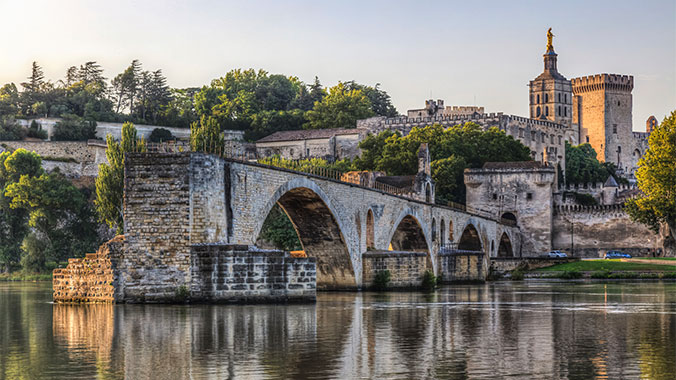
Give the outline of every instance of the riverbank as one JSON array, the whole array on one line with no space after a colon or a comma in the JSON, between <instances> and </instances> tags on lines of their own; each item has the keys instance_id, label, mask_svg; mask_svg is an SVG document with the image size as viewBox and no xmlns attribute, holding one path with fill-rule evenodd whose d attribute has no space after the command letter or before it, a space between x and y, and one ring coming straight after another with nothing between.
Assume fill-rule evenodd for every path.
<instances>
[{"instance_id":1,"label":"riverbank","mask_svg":"<svg viewBox=\"0 0 676 380\"><path fill-rule=\"evenodd\" d=\"M611 259L583 260L575 262L560 264L521 273L517 272L515 278L548 278L571 279L587 278L596 279L676 279L676 260L669 258L638 258L636 259Z\"/></svg>"},{"instance_id":2,"label":"riverbank","mask_svg":"<svg viewBox=\"0 0 676 380\"><path fill-rule=\"evenodd\" d=\"M52 273L32 273L15 272L11 273L0 273L0 281L52 281Z\"/></svg>"}]
</instances>

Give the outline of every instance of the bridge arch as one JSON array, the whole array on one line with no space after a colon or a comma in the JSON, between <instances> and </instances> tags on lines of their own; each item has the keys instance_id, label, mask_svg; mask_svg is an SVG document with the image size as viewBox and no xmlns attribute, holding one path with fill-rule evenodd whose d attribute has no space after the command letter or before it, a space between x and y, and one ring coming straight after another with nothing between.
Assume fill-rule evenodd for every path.
<instances>
[{"instance_id":1,"label":"bridge arch","mask_svg":"<svg viewBox=\"0 0 676 380\"><path fill-rule=\"evenodd\" d=\"M484 250L483 249L481 239L478 231L473 224L469 223L464 229L460 237L458 244L458 250L480 251Z\"/></svg>"},{"instance_id":2,"label":"bridge arch","mask_svg":"<svg viewBox=\"0 0 676 380\"><path fill-rule=\"evenodd\" d=\"M509 237L506 232L503 232L500 241L497 254L498 257L513 257L514 255L512 246L511 241Z\"/></svg>"},{"instance_id":3,"label":"bridge arch","mask_svg":"<svg viewBox=\"0 0 676 380\"><path fill-rule=\"evenodd\" d=\"M279 187L265 206L260 209L260 215L255 219L259 222L255 228L255 236L259 236L265 219L274 205L278 204L287 215L291 221L307 256L317 258L317 289L352 289L357 288L357 275L354 262L347 242L343 231L349 231L350 225L353 219L346 219L337 214L328 197L317 184L307 178L297 178L291 180ZM361 228L361 226L350 226L354 228Z\"/></svg>"}]
</instances>

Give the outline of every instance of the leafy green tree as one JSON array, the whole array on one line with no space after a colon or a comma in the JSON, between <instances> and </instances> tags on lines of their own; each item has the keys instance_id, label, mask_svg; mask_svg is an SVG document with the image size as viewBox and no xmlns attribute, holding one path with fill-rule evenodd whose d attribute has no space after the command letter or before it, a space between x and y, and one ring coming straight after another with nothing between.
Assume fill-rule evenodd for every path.
<instances>
[{"instance_id":1,"label":"leafy green tree","mask_svg":"<svg viewBox=\"0 0 676 380\"><path fill-rule=\"evenodd\" d=\"M63 119L56 123L53 131L52 140L61 141L81 141L96 138L96 121L88 121L76 115L68 114L69 115L63 115Z\"/></svg>"},{"instance_id":2,"label":"leafy green tree","mask_svg":"<svg viewBox=\"0 0 676 380\"><path fill-rule=\"evenodd\" d=\"M321 102L316 102L313 109L306 113L306 117L308 121L303 128L310 129L341 128L355 128L357 120L367 118L373 116L374 112L371 108L371 102L362 90L350 89L340 82L339 84L329 89L328 95L323 98Z\"/></svg>"},{"instance_id":3,"label":"leafy green tree","mask_svg":"<svg viewBox=\"0 0 676 380\"><path fill-rule=\"evenodd\" d=\"M468 166L467 162L461 157L451 155L450 157L438 159L431 163L432 176L435 181L436 195L436 201L443 204L447 204L450 201L462 202L465 194L464 183L464 171Z\"/></svg>"},{"instance_id":4,"label":"leafy green tree","mask_svg":"<svg viewBox=\"0 0 676 380\"><path fill-rule=\"evenodd\" d=\"M290 251L295 250L301 250L302 247L292 223L285 212L277 205L275 205L270 212L265 220L260 234L260 238L270 242L278 249Z\"/></svg>"},{"instance_id":5,"label":"leafy green tree","mask_svg":"<svg viewBox=\"0 0 676 380\"><path fill-rule=\"evenodd\" d=\"M657 232L661 225L665 225L670 233L664 243L665 253L670 256L676 255L676 243L674 239L676 235L676 111L673 111L649 136L649 148L639 162L639 167L636 172L638 186L643 194L638 197L627 201L627 210L632 219L647 225Z\"/></svg>"},{"instance_id":6,"label":"leafy green tree","mask_svg":"<svg viewBox=\"0 0 676 380\"><path fill-rule=\"evenodd\" d=\"M398 115L396 108L392 105L390 95L379 88L380 84L379 82L373 87L362 85L350 80L349 82L345 82L345 85L348 90L361 90L371 103L371 108L375 115L390 117L394 117Z\"/></svg>"},{"instance_id":7,"label":"leafy green tree","mask_svg":"<svg viewBox=\"0 0 676 380\"><path fill-rule=\"evenodd\" d=\"M573 146L566 141L565 143L566 157L566 182L572 184L605 182L609 176L613 176L619 184L627 180L616 175L617 169L615 164L611 162L606 162L602 163L598 161L596 153L592 146L588 143Z\"/></svg>"},{"instance_id":8,"label":"leafy green tree","mask_svg":"<svg viewBox=\"0 0 676 380\"><path fill-rule=\"evenodd\" d=\"M199 123L195 122L191 126L190 142L192 151L210 153L222 153L224 146L224 137L218 124L215 118L202 116Z\"/></svg>"},{"instance_id":9,"label":"leafy green tree","mask_svg":"<svg viewBox=\"0 0 676 380\"><path fill-rule=\"evenodd\" d=\"M7 272L20 262L22 250L21 244L28 231L28 211L21 209L12 209L10 205L12 198L5 195L7 187L23 178L31 178L42 174L41 159L37 154L22 149L18 149L12 153L8 152L0 153L0 270Z\"/></svg>"},{"instance_id":10,"label":"leafy green tree","mask_svg":"<svg viewBox=\"0 0 676 380\"><path fill-rule=\"evenodd\" d=\"M164 141L168 141L175 140L175 138L172 133L168 129L162 128L155 128L151 133L148 139L150 141L148 142L157 143Z\"/></svg>"},{"instance_id":11,"label":"leafy green tree","mask_svg":"<svg viewBox=\"0 0 676 380\"><path fill-rule=\"evenodd\" d=\"M304 112L299 109L295 109L288 111L261 111L253 115L251 119L251 127L245 133L245 139L250 140L257 140L278 131L301 129L305 120Z\"/></svg>"},{"instance_id":12,"label":"leafy green tree","mask_svg":"<svg viewBox=\"0 0 676 380\"><path fill-rule=\"evenodd\" d=\"M115 229L117 234L123 233L123 216L122 212L123 200L124 162L124 154L130 152L143 152L147 151L147 146L145 142L142 138L137 138L137 133L136 129L132 123L127 122L123 124L121 135L121 140L118 144L109 134L106 139L107 144L106 155L108 163L101 164L99 167L99 174L95 181L96 193L95 207L100 221L105 223L111 228Z\"/></svg>"},{"instance_id":13,"label":"leafy green tree","mask_svg":"<svg viewBox=\"0 0 676 380\"><path fill-rule=\"evenodd\" d=\"M56 170L48 174L44 173L39 176L22 175L19 180L7 186L5 194L11 201L9 206L13 209L22 209L28 212L28 226L32 229L32 233L23 240L23 249L27 256L22 261L25 270L28 265L34 272L43 270L45 261L61 261L75 253L82 254L95 248L98 240L94 219L85 193L77 188L63 175ZM31 240L35 238L40 239L40 245Z\"/></svg>"},{"instance_id":14,"label":"leafy green tree","mask_svg":"<svg viewBox=\"0 0 676 380\"><path fill-rule=\"evenodd\" d=\"M421 143L428 143L432 162L433 178L437 183L436 198L441 202L450 201L465 202L465 188L461 172L466 168L478 168L488 161L525 161L531 159L530 150L518 141L497 128L493 127L485 131L476 123L467 123L446 129L438 124L421 128L415 128L406 136L385 132L365 139L360 145L362 156L355 160L355 166L362 170L373 170L382 171L390 175L411 175L417 172L417 153Z\"/></svg>"},{"instance_id":15,"label":"leafy green tree","mask_svg":"<svg viewBox=\"0 0 676 380\"><path fill-rule=\"evenodd\" d=\"M24 128L20 126L12 116L6 116L0 115L0 140L6 140L10 141L15 140L22 140L26 136L27 132Z\"/></svg>"},{"instance_id":16,"label":"leafy green tree","mask_svg":"<svg viewBox=\"0 0 676 380\"><path fill-rule=\"evenodd\" d=\"M11 83L6 84L0 88L0 116L6 115L9 116L13 116L17 114L19 107L20 95L17 88L15 84Z\"/></svg>"}]
</instances>

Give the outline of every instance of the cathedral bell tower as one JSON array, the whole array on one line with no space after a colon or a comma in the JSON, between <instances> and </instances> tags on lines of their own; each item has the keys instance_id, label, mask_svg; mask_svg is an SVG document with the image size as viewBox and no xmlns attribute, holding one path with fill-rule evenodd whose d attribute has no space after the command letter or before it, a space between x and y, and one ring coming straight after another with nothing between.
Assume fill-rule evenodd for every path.
<instances>
[{"instance_id":1,"label":"cathedral bell tower","mask_svg":"<svg viewBox=\"0 0 676 380\"><path fill-rule=\"evenodd\" d=\"M553 41L554 36L549 28L547 35L547 42L546 51L544 55L544 72L529 83L530 91L530 117L534 119L550 120L570 127L572 123L572 107L573 103L571 82L558 72L557 67L557 55L554 50Z\"/></svg>"}]
</instances>

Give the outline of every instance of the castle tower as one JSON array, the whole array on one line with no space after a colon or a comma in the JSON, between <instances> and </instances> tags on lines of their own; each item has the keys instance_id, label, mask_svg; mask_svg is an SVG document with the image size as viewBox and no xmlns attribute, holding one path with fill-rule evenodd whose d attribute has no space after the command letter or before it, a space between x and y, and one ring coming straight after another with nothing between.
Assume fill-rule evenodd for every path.
<instances>
[{"instance_id":1,"label":"castle tower","mask_svg":"<svg viewBox=\"0 0 676 380\"><path fill-rule=\"evenodd\" d=\"M633 76L610 74L598 74L590 76L572 79L575 115L574 120L578 124L580 132L580 143L590 143L597 153L597 158L602 161L614 162L620 169L629 167L633 150L632 117L632 102Z\"/></svg>"},{"instance_id":2,"label":"castle tower","mask_svg":"<svg viewBox=\"0 0 676 380\"><path fill-rule=\"evenodd\" d=\"M557 54L555 53L552 41L553 35L550 28L547 34L548 42L544 58L544 72L529 83L530 91L530 117L534 119L540 119L553 121L567 126L571 126L572 120L572 91L571 82L558 72L557 67Z\"/></svg>"}]
</instances>

